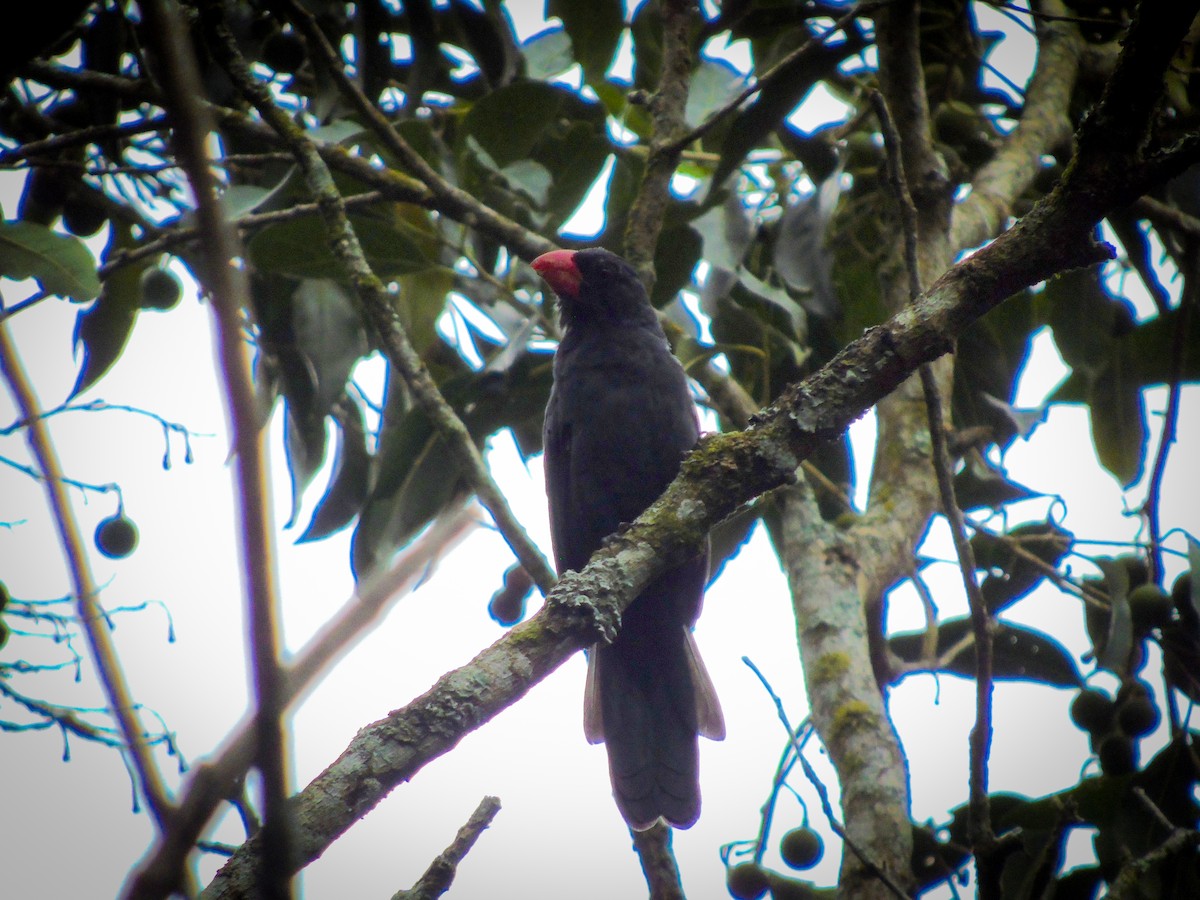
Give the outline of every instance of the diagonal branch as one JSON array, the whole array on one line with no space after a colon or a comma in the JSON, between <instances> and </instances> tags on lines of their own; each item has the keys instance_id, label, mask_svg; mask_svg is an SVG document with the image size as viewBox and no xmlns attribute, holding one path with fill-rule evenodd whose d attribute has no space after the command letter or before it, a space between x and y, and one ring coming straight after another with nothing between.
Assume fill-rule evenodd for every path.
<instances>
[{"instance_id":1,"label":"diagonal branch","mask_svg":"<svg viewBox=\"0 0 1200 900\"><path fill-rule=\"evenodd\" d=\"M466 823L459 829L454 840L431 864L412 889L398 891L391 900L435 900L447 892L451 886L458 866L483 832L490 824L500 809L499 798L486 795Z\"/></svg>"},{"instance_id":2,"label":"diagonal branch","mask_svg":"<svg viewBox=\"0 0 1200 900\"><path fill-rule=\"evenodd\" d=\"M304 35L310 47L316 50L339 89L382 143L429 191L438 209L455 220L467 222L497 238L518 255L528 260L556 248L554 243L490 208L465 191L447 181L396 131L379 109L347 75L343 61L322 32L316 19L298 0L282 0L288 16Z\"/></svg>"},{"instance_id":3,"label":"diagonal branch","mask_svg":"<svg viewBox=\"0 0 1200 900\"><path fill-rule=\"evenodd\" d=\"M99 589L92 575L77 522L67 497L61 466L36 398L6 324L0 320L0 372L7 382L22 417L27 423L27 440L43 476L43 483L59 534L72 583L78 619L85 633L110 712L118 725L124 746L142 794L159 829L166 827L173 810L167 790L151 753L146 730L141 722L109 631L106 615L98 600Z\"/></svg>"}]
</instances>

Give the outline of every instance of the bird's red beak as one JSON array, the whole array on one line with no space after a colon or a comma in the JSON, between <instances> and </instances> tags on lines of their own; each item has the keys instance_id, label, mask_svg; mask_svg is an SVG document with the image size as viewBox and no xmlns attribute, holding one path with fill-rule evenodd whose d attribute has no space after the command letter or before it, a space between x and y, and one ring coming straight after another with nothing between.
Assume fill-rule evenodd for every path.
<instances>
[{"instance_id":1,"label":"bird's red beak","mask_svg":"<svg viewBox=\"0 0 1200 900\"><path fill-rule=\"evenodd\" d=\"M531 264L534 270L548 283L555 293L561 297L574 298L578 293L583 277L574 261L575 251L567 250L554 250L537 257Z\"/></svg>"}]
</instances>

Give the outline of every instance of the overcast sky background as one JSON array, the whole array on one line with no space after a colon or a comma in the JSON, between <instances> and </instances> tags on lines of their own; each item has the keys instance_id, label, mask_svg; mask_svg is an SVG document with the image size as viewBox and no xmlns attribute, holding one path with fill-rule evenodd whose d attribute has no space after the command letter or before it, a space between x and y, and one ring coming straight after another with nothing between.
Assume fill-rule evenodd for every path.
<instances>
[{"instance_id":1,"label":"overcast sky background","mask_svg":"<svg viewBox=\"0 0 1200 900\"><path fill-rule=\"evenodd\" d=\"M214 748L247 707L247 679L226 424L214 367L209 310L191 293L171 314L142 314L121 363L84 397L153 411L190 429L195 462L187 466L178 436L165 449L160 427L149 418L122 412L73 412L48 420L66 472L83 483L119 483L142 540L128 560L91 559L108 607L161 600L174 620L174 644L161 607L117 616L115 637L136 699L163 715L190 761ZM414 882L487 793L501 797L502 810L461 867L451 897L601 898L644 894L644 881L609 793L604 748L586 744L581 731L584 658L577 656L510 709L396 791L305 871L300 882L309 897L384 897ZM725 707L729 736L723 743L701 742L704 812L698 825L674 839L687 891L700 900L725 896L719 846L753 838L785 736L770 699L741 659L750 656L777 689L794 724L807 712L786 584L761 528L709 593L696 635ZM147 816L130 812L130 783L117 753L71 738L68 764L58 730L0 735L4 809L0 835L3 894L14 897L100 897L114 895L152 836ZM503 634L485 608L512 556L493 530L477 530L326 679L294 716L293 765L298 789L336 758L359 728L424 692L443 672L463 664ZM1055 502L1063 525L1079 538L1127 541L1137 536L1137 520L1119 513L1140 504L1145 485L1125 493L1095 461L1084 408L1060 407L1025 441L1017 441L1002 461L1014 480L1060 498L1025 502L1010 521L1037 519ZM967 735L973 720L973 684L960 679L917 676L894 689L890 706L911 764L914 818L945 821L947 810L966 799ZM1087 739L1065 719L1073 692L1006 683L997 689L991 787L1037 795L1073 785L1087 756ZM65 597L70 584L40 483L0 465L0 577L17 598ZM298 649L350 594L349 530L317 544L293 545L300 529L279 535L285 643ZM8 322L45 408L62 403L76 377L70 337L78 307L52 299ZM1200 391L1188 388L1163 499L1162 521L1200 533L1194 463L1200 456ZM524 466L506 435L490 445L489 461L521 520L548 555L550 548L540 458ZM1062 639L1078 659L1088 649L1079 603L1044 585L1006 614L1013 621L1034 622ZM76 685L72 671L14 679L14 688L58 703L102 705L89 665ZM1040 337L1022 379L1017 405L1037 406L1066 372L1047 335ZM956 569L947 561L926 573L943 616L967 611ZM115 494L70 492L85 535L116 508ZM289 518L290 494L278 414L273 422L276 521ZM893 595L889 623L898 628L921 627L920 605L911 590ZM768 862L783 870L773 846L804 814L796 798L782 797ZM3 658L61 657L62 650L14 636ZM798 773L792 778L815 827L829 832L814 792ZM922 548L923 555L949 561L954 555L944 527L936 526ZM22 435L0 436L0 457L29 463ZM5 216L15 216L20 181L5 173L0 188ZM808 876L831 885L838 869L836 846ZM1146 393L1154 448L1166 391ZM1032 43L1020 35L997 50L1032 63ZM235 815L226 817L215 838L237 843L242 837ZM10 396L0 391L0 428L16 417ZM808 757L832 787L830 771L813 743ZM3 282L5 304L24 298L24 287ZM869 452L870 423L856 430L857 449ZM1084 859L1085 833L1072 838L1072 858ZM205 883L221 861L210 855L200 869ZM533 16L517 17L524 36L536 30ZM22 720L16 709L4 703L0 718ZM319 478L299 521L319 496ZM1142 753L1163 743L1162 727ZM1121 547L1083 549L1119 556ZM1092 570L1074 556L1074 574ZM1172 577L1183 564L1170 557Z\"/></svg>"}]
</instances>

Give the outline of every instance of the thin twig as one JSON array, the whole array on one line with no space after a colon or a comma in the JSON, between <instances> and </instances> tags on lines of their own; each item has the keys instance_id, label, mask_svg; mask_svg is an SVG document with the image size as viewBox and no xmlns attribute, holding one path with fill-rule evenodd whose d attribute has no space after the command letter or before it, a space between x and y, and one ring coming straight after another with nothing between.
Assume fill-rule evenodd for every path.
<instances>
[{"instance_id":1,"label":"thin twig","mask_svg":"<svg viewBox=\"0 0 1200 900\"><path fill-rule=\"evenodd\" d=\"M685 900L677 862L673 853L671 828L661 821L643 831L629 830L649 889L650 900Z\"/></svg>"},{"instance_id":2,"label":"thin twig","mask_svg":"<svg viewBox=\"0 0 1200 900\"><path fill-rule=\"evenodd\" d=\"M1180 302L1179 315L1172 338L1171 365L1167 404L1163 420L1161 434L1143 507L1149 529L1150 549L1151 581L1157 583L1164 575L1161 544L1163 539L1160 517L1161 493L1170 450L1176 442L1181 390L1190 321L1200 299L1200 264L1195 257L1200 244L1195 238L1188 238L1186 257L1191 263L1184 275L1184 286Z\"/></svg>"},{"instance_id":3,"label":"thin twig","mask_svg":"<svg viewBox=\"0 0 1200 900\"><path fill-rule=\"evenodd\" d=\"M980 891L985 897L998 896L998 874L991 862L995 838L992 828L988 792L988 762L992 738L993 652L993 626L976 577L976 566L962 511L957 502L953 482L953 465L946 437L946 416L935 374L929 365L922 365L919 370L925 400L932 451L931 455L944 513L950 525L963 583L969 600L976 655L976 721L970 736L970 819L971 841L980 871ZM918 218L916 208L906 182L903 147L882 95L873 93L871 98L881 125L888 162L889 179L900 211L911 302L916 302L922 291L918 255Z\"/></svg>"},{"instance_id":4,"label":"thin twig","mask_svg":"<svg viewBox=\"0 0 1200 900\"><path fill-rule=\"evenodd\" d=\"M1200 830L1181 827L1170 821L1141 787L1135 787L1132 792L1162 827L1167 830L1168 835L1160 844L1141 856L1126 861L1114 879L1110 882L1107 897L1111 900L1123 900L1126 896L1134 897L1143 895L1143 891L1139 890L1142 880L1152 867L1180 852L1200 846Z\"/></svg>"},{"instance_id":5,"label":"thin twig","mask_svg":"<svg viewBox=\"0 0 1200 900\"><path fill-rule=\"evenodd\" d=\"M736 111L749 99L775 82L791 75L797 66L853 21L870 14L896 0L873 0L857 4L825 30L809 37L798 47L765 72L722 107L714 111L699 125L686 132L664 147L664 150L674 153L681 153L685 148L699 140L730 114Z\"/></svg>"},{"instance_id":6,"label":"thin twig","mask_svg":"<svg viewBox=\"0 0 1200 900\"><path fill-rule=\"evenodd\" d=\"M780 698L762 672L746 655L741 659L756 675L771 698L776 708L777 716L785 728L795 748L795 753L807 777L818 794L823 811L832 829L867 869L887 887L895 896L908 900L909 895L891 879L889 875L864 855L862 851L848 835L834 813L827 789L804 757L797 733L792 727Z\"/></svg>"},{"instance_id":7,"label":"thin twig","mask_svg":"<svg viewBox=\"0 0 1200 900\"><path fill-rule=\"evenodd\" d=\"M221 366L234 441L234 465L237 484L241 565L246 587L247 616L255 705L256 766L261 775L264 819L261 837L263 851L256 886L260 896L273 900L291 897L291 829L285 802L289 793L287 735L283 718L278 581L274 526L268 497L269 473L264 430L260 428L248 349L242 335L243 313L250 308L247 278L236 262L244 255L235 229L229 225L206 147L214 123L198 99L204 94L190 42L176 7L165 0L148 0L140 6L150 33L156 36L157 77L165 90L175 152L191 185L206 249L202 278L212 297Z\"/></svg>"},{"instance_id":8,"label":"thin twig","mask_svg":"<svg viewBox=\"0 0 1200 900\"><path fill-rule=\"evenodd\" d=\"M26 439L41 471L48 501L53 513L72 582L78 619L84 631L108 706L118 726L141 792L158 827L164 829L173 811L168 792L150 751L146 729L141 722L98 599L98 590L89 565L82 536L66 494L66 486L57 454L44 422L38 403L6 324L0 321L0 367L22 416L28 423Z\"/></svg>"},{"instance_id":9,"label":"thin twig","mask_svg":"<svg viewBox=\"0 0 1200 900\"><path fill-rule=\"evenodd\" d=\"M304 35L310 50L317 53L339 89L389 151L397 157L405 168L427 187L438 202L439 209L450 217L486 231L495 236L520 256L528 260L557 247L554 243L481 203L465 191L446 180L416 151L404 140L382 113L346 74L343 60L329 42L313 14L296 0L282 0L289 18Z\"/></svg>"},{"instance_id":10,"label":"thin twig","mask_svg":"<svg viewBox=\"0 0 1200 900\"><path fill-rule=\"evenodd\" d=\"M488 827L500 809L500 800L493 796L485 796L465 824L459 829L454 840L431 864L411 889L398 891L391 900L434 900L448 891L451 886L458 867L484 830Z\"/></svg>"},{"instance_id":11,"label":"thin twig","mask_svg":"<svg viewBox=\"0 0 1200 900\"><path fill-rule=\"evenodd\" d=\"M64 149L69 147L98 142L113 137L130 137L149 132L166 131L167 123L164 117L157 118L136 120L128 123L98 125L76 129L40 140L26 143L0 153L0 168L14 168L16 163L43 154L55 154Z\"/></svg>"},{"instance_id":12,"label":"thin twig","mask_svg":"<svg viewBox=\"0 0 1200 900\"><path fill-rule=\"evenodd\" d=\"M197 227L179 227L167 231L147 242L111 253L97 271L102 280L119 269L147 258L160 255L177 247L203 238L202 230ZM230 222L243 234L271 225L319 213L319 206L315 203L298 203L283 209L260 213L249 213ZM356 209L375 205L388 199L380 191L370 191L344 198L348 209Z\"/></svg>"}]
</instances>

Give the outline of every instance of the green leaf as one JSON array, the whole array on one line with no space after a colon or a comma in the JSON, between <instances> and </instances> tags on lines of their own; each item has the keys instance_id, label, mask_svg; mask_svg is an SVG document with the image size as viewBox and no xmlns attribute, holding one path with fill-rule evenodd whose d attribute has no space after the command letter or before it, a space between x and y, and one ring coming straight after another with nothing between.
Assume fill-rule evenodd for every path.
<instances>
[{"instance_id":1,"label":"green leaf","mask_svg":"<svg viewBox=\"0 0 1200 900\"><path fill-rule=\"evenodd\" d=\"M723 60L704 59L694 71L688 93L685 115L687 124L692 127L699 126L713 113L722 108L736 97L746 84L746 77L731 65Z\"/></svg>"},{"instance_id":2,"label":"green leaf","mask_svg":"<svg viewBox=\"0 0 1200 900\"><path fill-rule=\"evenodd\" d=\"M347 397L343 397L332 413L338 425L338 442L333 472L325 493L317 505L306 529L296 542L301 543L323 539L343 529L358 515L366 499L372 459L367 447L365 427L361 406Z\"/></svg>"},{"instance_id":3,"label":"green leaf","mask_svg":"<svg viewBox=\"0 0 1200 900\"><path fill-rule=\"evenodd\" d=\"M739 269L753 238L753 232L748 215L736 191L730 191L722 203L714 206L692 221L692 225L703 238L703 257L711 266L733 272Z\"/></svg>"},{"instance_id":4,"label":"green leaf","mask_svg":"<svg viewBox=\"0 0 1200 900\"><path fill-rule=\"evenodd\" d=\"M853 34L845 41L835 46L823 46L775 73L775 77L759 92L751 104L734 115L720 147L721 158L713 177L713 185L722 184L729 175L737 170L747 155L760 146L770 133L780 126L781 121L792 112L818 80L831 74L841 60L861 50L864 42L860 34ZM776 29L778 40L791 50L810 37L808 29L802 26L781 33ZM755 56L761 65L762 55L756 52Z\"/></svg>"},{"instance_id":5,"label":"green leaf","mask_svg":"<svg viewBox=\"0 0 1200 900\"><path fill-rule=\"evenodd\" d=\"M664 21L659 0L649 0L638 7L630 27L634 53L634 86L639 89L653 91L658 83L662 66Z\"/></svg>"},{"instance_id":6,"label":"green leaf","mask_svg":"<svg viewBox=\"0 0 1200 900\"><path fill-rule=\"evenodd\" d=\"M993 677L1000 680L1027 680L1059 687L1078 687L1084 682L1072 657L1060 643L1043 632L998 620L995 628L993 646ZM975 642L963 642L972 632L971 619L963 616L938 623L937 655L941 656L961 643L966 643L951 657L936 670L974 679L976 672ZM897 634L887 639L891 650L908 662L919 661L925 635L923 631Z\"/></svg>"},{"instance_id":7,"label":"green leaf","mask_svg":"<svg viewBox=\"0 0 1200 900\"><path fill-rule=\"evenodd\" d=\"M395 390L390 376L378 461L378 475L364 507L352 543L352 566L359 579L381 565L461 491L461 466L422 411L408 408L403 387ZM539 429L551 382L551 359L547 354L526 353L504 371L469 371L464 368L440 383L443 395L461 417L478 446L503 427Z\"/></svg>"},{"instance_id":8,"label":"green leaf","mask_svg":"<svg viewBox=\"0 0 1200 900\"><path fill-rule=\"evenodd\" d=\"M992 429L995 443L1006 445L1020 432L1010 404L1013 397L1016 379L1026 360L1032 334L1041 324L1035 314L1035 305L1031 293L1021 292L970 325L958 339L952 405L953 420L956 427L986 426Z\"/></svg>"},{"instance_id":9,"label":"green leaf","mask_svg":"<svg viewBox=\"0 0 1200 900\"><path fill-rule=\"evenodd\" d=\"M750 504L743 507L737 512L714 527L710 535L709 580L710 585L719 578L726 564L738 555L749 540L761 513L761 504Z\"/></svg>"},{"instance_id":10,"label":"green leaf","mask_svg":"<svg viewBox=\"0 0 1200 900\"><path fill-rule=\"evenodd\" d=\"M779 221L773 246L772 263L776 271L788 287L802 294L801 302L804 308L827 318L835 317L840 306L832 282L832 253L827 244L827 231L841 195L839 170L821 182L813 193L788 205Z\"/></svg>"},{"instance_id":11,"label":"green leaf","mask_svg":"<svg viewBox=\"0 0 1200 900\"><path fill-rule=\"evenodd\" d=\"M1046 568L1055 569L1073 545L1073 535L1051 520L1020 525L1001 538L979 531L970 539L978 570L987 573L980 586L981 594L990 613L995 614L1012 605L1032 591L1046 576Z\"/></svg>"},{"instance_id":12,"label":"green leaf","mask_svg":"<svg viewBox=\"0 0 1200 900\"><path fill-rule=\"evenodd\" d=\"M355 302L346 290L336 282L323 279L304 279L293 293L291 314L296 351L303 355L312 378L313 394L307 413L315 416L324 417L343 394L352 369L370 350L364 324Z\"/></svg>"},{"instance_id":13,"label":"green leaf","mask_svg":"<svg viewBox=\"0 0 1200 900\"><path fill-rule=\"evenodd\" d=\"M997 510L1008 503L1041 495L1037 492L1009 480L1002 471L992 465L981 455L973 453L965 458L963 468L953 476L956 500L964 511L987 509Z\"/></svg>"},{"instance_id":14,"label":"green leaf","mask_svg":"<svg viewBox=\"0 0 1200 900\"><path fill-rule=\"evenodd\" d=\"M512 188L522 193L539 207L545 207L548 201L552 180L550 173L544 166L534 160L520 160L502 168L500 173Z\"/></svg>"},{"instance_id":15,"label":"green leaf","mask_svg":"<svg viewBox=\"0 0 1200 900\"><path fill-rule=\"evenodd\" d=\"M597 178L611 150L605 130L605 111L599 103L586 101L567 90L542 82L519 82L489 94L472 106L458 132L456 149L465 187L485 202L538 228L552 231L572 215ZM530 165L541 166L551 176L548 189L540 173Z\"/></svg>"},{"instance_id":16,"label":"green leaf","mask_svg":"<svg viewBox=\"0 0 1200 900\"><path fill-rule=\"evenodd\" d=\"M300 510L304 493L323 464L327 449L327 435L324 415L314 415L295 402L287 401L285 408L285 459L291 479L291 513L284 527L289 529L296 523Z\"/></svg>"},{"instance_id":17,"label":"green leaf","mask_svg":"<svg viewBox=\"0 0 1200 900\"><path fill-rule=\"evenodd\" d=\"M737 273L739 281L743 287L754 295L782 312L791 326L791 336L803 341L807 330L807 316L802 306L791 297L785 290L766 283L744 269Z\"/></svg>"},{"instance_id":18,"label":"green leaf","mask_svg":"<svg viewBox=\"0 0 1200 900\"><path fill-rule=\"evenodd\" d=\"M70 396L77 396L98 381L119 358L133 329L142 302L141 275L143 270L153 264L149 259L140 263L116 269L105 281L99 298L77 316L74 334L74 348L83 353L83 362ZM114 222L104 254L105 260L120 251L136 246L131 226Z\"/></svg>"},{"instance_id":19,"label":"green leaf","mask_svg":"<svg viewBox=\"0 0 1200 900\"><path fill-rule=\"evenodd\" d=\"M570 37L574 59L582 66L587 81L594 84L602 82L615 54L624 25L623 5L617 0L592 0L582 3L577 0L548 0L546 14L562 20L566 32Z\"/></svg>"},{"instance_id":20,"label":"green leaf","mask_svg":"<svg viewBox=\"0 0 1200 900\"><path fill-rule=\"evenodd\" d=\"M438 266L400 278L400 314L410 339L418 353L424 354L440 340L436 330L436 323L445 308L447 296L454 286L454 271Z\"/></svg>"},{"instance_id":21,"label":"green leaf","mask_svg":"<svg viewBox=\"0 0 1200 900\"><path fill-rule=\"evenodd\" d=\"M310 137L317 141L328 144L338 144L349 142L354 138L365 133L366 129L359 123L349 119L338 119L310 130L308 133Z\"/></svg>"},{"instance_id":22,"label":"green leaf","mask_svg":"<svg viewBox=\"0 0 1200 900\"><path fill-rule=\"evenodd\" d=\"M533 37L524 44L522 49L526 64L526 75L533 80L548 80L562 73L572 65L575 61L572 55L572 41L564 29L555 29L541 32Z\"/></svg>"},{"instance_id":23,"label":"green leaf","mask_svg":"<svg viewBox=\"0 0 1200 900\"><path fill-rule=\"evenodd\" d=\"M1126 488L1137 482L1143 467L1148 440L1142 391L1134 378L1130 379L1118 361L1114 365L1107 366L1095 381L1089 397L1092 436L1099 461Z\"/></svg>"},{"instance_id":24,"label":"green leaf","mask_svg":"<svg viewBox=\"0 0 1200 900\"><path fill-rule=\"evenodd\" d=\"M311 215L267 226L253 236L248 245L249 257L254 266L264 271L306 278L327 278L341 280L345 278L342 267L329 248L324 227L317 216ZM379 277L389 278L420 271L430 264L413 238L381 216L364 213L350 216L368 262Z\"/></svg>"},{"instance_id":25,"label":"green leaf","mask_svg":"<svg viewBox=\"0 0 1200 900\"><path fill-rule=\"evenodd\" d=\"M1130 657L1135 645L1129 601L1130 587L1129 571L1121 561L1110 559L1096 559L1096 564L1104 574L1109 604L1106 627L1099 642L1093 641L1096 651L1096 661L1099 666L1120 675L1126 675L1130 668Z\"/></svg>"},{"instance_id":26,"label":"green leaf","mask_svg":"<svg viewBox=\"0 0 1200 900\"><path fill-rule=\"evenodd\" d=\"M0 276L16 280L35 278L46 293L67 297L80 303L98 298L101 290L96 261L84 243L75 237L57 233L42 225L21 221L0 221Z\"/></svg>"},{"instance_id":27,"label":"green leaf","mask_svg":"<svg viewBox=\"0 0 1200 900\"><path fill-rule=\"evenodd\" d=\"M1064 361L1076 372L1091 374L1106 363L1112 354L1114 325L1117 314L1117 305L1104 289L1099 279L1099 267L1067 271L1049 279L1037 300L1041 316L1053 330L1055 343Z\"/></svg>"}]
</instances>

